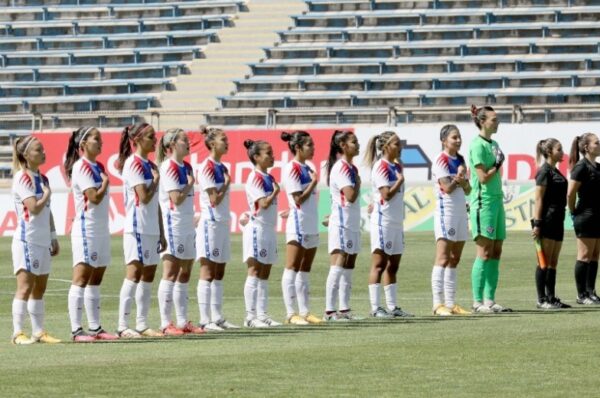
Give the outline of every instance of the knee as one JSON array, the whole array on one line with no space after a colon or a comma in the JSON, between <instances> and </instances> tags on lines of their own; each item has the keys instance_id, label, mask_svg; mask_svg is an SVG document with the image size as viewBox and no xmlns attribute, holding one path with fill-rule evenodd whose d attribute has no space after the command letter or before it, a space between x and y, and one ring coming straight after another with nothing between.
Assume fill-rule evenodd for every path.
<instances>
[{"instance_id":1,"label":"knee","mask_svg":"<svg viewBox=\"0 0 600 398\"><path fill-rule=\"evenodd\" d=\"M27 301L29 298L32 292L33 288L30 284L25 286L18 286L16 292L15 296L18 300L19 299Z\"/></svg>"}]
</instances>

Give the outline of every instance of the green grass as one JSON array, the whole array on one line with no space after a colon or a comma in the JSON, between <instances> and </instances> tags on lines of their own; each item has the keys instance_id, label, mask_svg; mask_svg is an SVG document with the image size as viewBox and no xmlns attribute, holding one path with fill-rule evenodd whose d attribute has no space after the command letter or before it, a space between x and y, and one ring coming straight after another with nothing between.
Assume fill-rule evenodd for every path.
<instances>
[{"instance_id":1,"label":"green grass","mask_svg":"<svg viewBox=\"0 0 600 398\"><path fill-rule=\"evenodd\" d=\"M10 263L10 238L0 239L3 269L0 280L0 395L5 397L30 396L136 396L435 396L526 396L561 397L597 394L600 382L594 370L597 359L600 310L581 308L558 312L535 312L534 261L533 245L526 233L511 233L505 245L497 300L518 311L512 314L442 319L431 317L430 277L434 251L431 233L413 233L406 236L406 251L399 274L399 300L402 307L416 314L416 318L405 321L366 321L311 327L285 327L267 330L243 330L193 338L150 340L81 345L69 344L16 347L9 342L12 331L11 302L15 284ZM61 254L54 262L46 299L47 329L58 337L68 340L67 294L71 270L69 243L63 238ZM243 294L245 267L241 262L241 238L233 236L233 260L228 266L225 281L225 313L232 322L241 323L244 315ZM116 324L119 291L123 276L121 238L113 238L113 264L107 272L103 287L103 325L112 331ZM572 266L575 256L575 245L571 234L567 233L558 274L557 291L564 301L573 303L575 297ZM324 235L311 278L312 310L319 315L324 308L324 290L328 261ZM366 315L369 309L366 282L369 256L366 249L360 256L355 274L352 301L355 312ZM468 243L459 270L459 303L470 306L470 270L474 254L474 244ZM281 262L273 269L270 290L270 313L280 321L284 313L280 290ZM197 320L195 281L191 285L190 318ZM158 327L158 310L156 300L156 280L151 313L151 324ZM364 234L363 249L368 247L368 237Z\"/></svg>"}]
</instances>

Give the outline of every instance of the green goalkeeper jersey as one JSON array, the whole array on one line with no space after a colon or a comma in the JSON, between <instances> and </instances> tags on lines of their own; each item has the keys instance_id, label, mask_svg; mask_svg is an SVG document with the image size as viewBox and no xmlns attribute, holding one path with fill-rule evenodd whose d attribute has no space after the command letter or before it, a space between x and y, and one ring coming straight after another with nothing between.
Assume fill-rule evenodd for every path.
<instances>
[{"instance_id":1,"label":"green goalkeeper jersey","mask_svg":"<svg viewBox=\"0 0 600 398\"><path fill-rule=\"evenodd\" d=\"M491 179L485 185L479 182L475 168L478 165L483 165L485 172L493 167L496 161L496 154L500 151L498 143L493 140L489 140L479 135L471 141L469 149L469 167L471 175L471 181L472 190L470 194L471 203L479 198L484 201L503 198L502 184L501 180L500 173L495 173Z\"/></svg>"}]
</instances>

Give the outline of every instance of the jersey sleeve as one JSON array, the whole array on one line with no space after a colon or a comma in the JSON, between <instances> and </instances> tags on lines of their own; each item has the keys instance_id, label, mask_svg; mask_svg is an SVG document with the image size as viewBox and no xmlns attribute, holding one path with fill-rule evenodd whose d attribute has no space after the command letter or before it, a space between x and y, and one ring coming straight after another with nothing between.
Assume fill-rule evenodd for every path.
<instances>
[{"instance_id":1,"label":"jersey sleeve","mask_svg":"<svg viewBox=\"0 0 600 398\"><path fill-rule=\"evenodd\" d=\"M482 165L487 167L486 162L486 153L485 149L482 145L476 144L470 148L469 152L470 160L474 167L479 166L477 165Z\"/></svg>"},{"instance_id":2,"label":"jersey sleeve","mask_svg":"<svg viewBox=\"0 0 600 398\"><path fill-rule=\"evenodd\" d=\"M330 179L333 179L336 183L341 191L344 187L354 187L355 185L354 171L351 167L346 164L342 164L341 166L335 167L332 170L332 175Z\"/></svg>"},{"instance_id":3,"label":"jersey sleeve","mask_svg":"<svg viewBox=\"0 0 600 398\"><path fill-rule=\"evenodd\" d=\"M160 180L163 186L165 192L177 191L181 190L180 189L178 174L179 171L176 165L169 160L161 165L161 178Z\"/></svg>"},{"instance_id":4,"label":"jersey sleeve","mask_svg":"<svg viewBox=\"0 0 600 398\"><path fill-rule=\"evenodd\" d=\"M126 174L127 181L132 188L133 188L139 185L145 184L145 180L144 176L143 165L139 162L135 160L129 162L127 167Z\"/></svg>"},{"instance_id":5,"label":"jersey sleeve","mask_svg":"<svg viewBox=\"0 0 600 398\"><path fill-rule=\"evenodd\" d=\"M202 190L206 190L212 188L217 188L215 173L215 164L211 162L206 162L200 171L199 182Z\"/></svg>"},{"instance_id":6,"label":"jersey sleeve","mask_svg":"<svg viewBox=\"0 0 600 398\"><path fill-rule=\"evenodd\" d=\"M390 180L388 175L389 171L384 162L380 162L375 165L372 171L372 185L379 189L386 186L390 186Z\"/></svg>"},{"instance_id":7,"label":"jersey sleeve","mask_svg":"<svg viewBox=\"0 0 600 398\"><path fill-rule=\"evenodd\" d=\"M301 180L301 170L299 164L292 163L286 168L286 172L284 177L286 182L286 189L288 193L302 192L303 190Z\"/></svg>"},{"instance_id":8,"label":"jersey sleeve","mask_svg":"<svg viewBox=\"0 0 600 398\"><path fill-rule=\"evenodd\" d=\"M260 199L268 196L266 191L265 191L263 182L261 176L256 173L251 175L249 179L246 184L246 193L250 202L255 203Z\"/></svg>"},{"instance_id":9,"label":"jersey sleeve","mask_svg":"<svg viewBox=\"0 0 600 398\"><path fill-rule=\"evenodd\" d=\"M448 162L448 158L442 155L439 155L436 160L432 167L432 173L435 181L439 180L439 179L451 176Z\"/></svg>"},{"instance_id":10,"label":"jersey sleeve","mask_svg":"<svg viewBox=\"0 0 600 398\"><path fill-rule=\"evenodd\" d=\"M80 187L81 192L85 192L88 188L95 188L95 182L93 176L92 170L91 170L90 166L83 163L78 163L75 168L74 166L72 180Z\"/></svg>"},{"instance_id":11,"label":"jersey sleeve","mask_svg":"<svg viewBox=\"0 0 600 398\"><path fill-rule=\"evenodd\" d=\"M536 179L536 185L539 186L547 186L548 184L548 180L550 175L549 170L547 167L542 167L537 171L535 181Z\"/></svg>"},{"instance_id":12,"label":"jersey sleeve","mask_svg":"<svg viewBox=\"0 0 600 398\"><path fill-rule=\"evenodd\" d=\"M576 181L581 182L585 182L588 180L588 176L589 176L587 172L585 163L580 161L574 166L570 173L570 179Z\"/></svg>"},{"instance_id":13,"label":"jersey sleeve","mask_svg":"<svg viewBox=\"0 0 600 398\"><path fill-rule=\"evenodd\" d=\"M31 178L24 172L20 176L15 182L14 187L15 192L18 196L21 202L30 197L36 197L36 192L35 187Z\"/></svg>"}]
</instances>

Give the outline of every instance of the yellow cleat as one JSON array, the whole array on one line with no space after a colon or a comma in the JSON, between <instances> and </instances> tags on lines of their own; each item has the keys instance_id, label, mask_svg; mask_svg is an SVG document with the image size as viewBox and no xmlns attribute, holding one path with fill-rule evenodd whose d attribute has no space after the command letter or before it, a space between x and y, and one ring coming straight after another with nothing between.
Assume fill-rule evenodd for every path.
<instances>
[{"instance_id":1,"label":"yellow cleat","mask_svg":"<svg viewBox=\"0 0 600 398\"><path fill-rule=\"evenodd\" d=\"M162 332L149 328L146 329L142 331L138 331L139 334L144 337L164 337L164 335Z\"/></svg>"},{"instance_id":2,"label":"yellow cleat","mask_svg":"<svg viewBox=\"0 0 600 398\"><path fill-rule=\"evenodd\" d=\"M323 319L316 316L312 314L309 314L304 317L305 321L309 323L310 324L319 324L324 323Z\"/></svg>"},{"instance_id":3,"label":"yellow cleat","mask_svg":"<svg viewBox=\"0 0 600 398\"><path fill-rule=\"evenodd\" d=\"M452 314L459 315L470 315L471 313L472 312L468 311L461 307L457 304L455 304L452 308L451 310Z\"/></svg>"},{"instance_id":4,"label":"yellow cleat","mask_svg":"<svg viewBox=\"0 0 600 398\"><path fill-rule=\"evenodd\" d=\"M300 316L296 314L293 315L286 319L285 324L300 325L307 325L309 324L305 318Z\"/></svg>"},{"instance_id":5,"label":"yellow cleat","mask_svg":"<svg viewBox=\"0 0 600 398\"><path fill-rule=\"evenodd\" d=\"M12 339L12 343L16 345L29 345L33 343L34 343L34 341L28 337L21 331L14 335Z\"/></svg>"},{"instance_id":6,"label":"yellow cleat","mask_svg":"<svg viewBox=\"0 0 600 398\"><path fill-rule=\"evenodd\" d=\"M50 335L45 331L43 331L38 334L32 336L32 340L36 342L48 344L55 344L63 342L59 339L55 338Z\"/></svg>"},{"instance_id":7,"label":"yellow cleat","mask_svg":"<svg viewBox=\"0 0 600 398\"><path fill-rule=\"evenodd\" d=\"M453 312L442 304L440 304L433 309L433 314L439 316L450 316L454 313Z\"/></svg>"}]
</instances>

